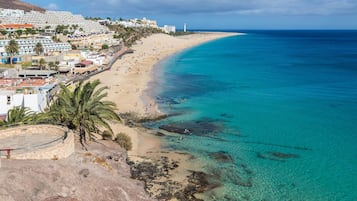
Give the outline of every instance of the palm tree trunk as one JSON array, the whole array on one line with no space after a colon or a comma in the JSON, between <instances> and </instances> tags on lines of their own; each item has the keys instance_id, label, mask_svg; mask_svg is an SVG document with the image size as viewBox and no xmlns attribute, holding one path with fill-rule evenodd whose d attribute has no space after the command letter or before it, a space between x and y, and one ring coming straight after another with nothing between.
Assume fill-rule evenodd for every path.
<instances>
[{"instance_id":1,"label":"palm tree trunk","mask_svg":"<svg viewBox=\"0 0 357 201\"><path fill-rule=\"evenodd\" d=\"M87 149L85 145L86 140L85 137L85 128L82 126L80 126L79 136L80 138L80 144L83 146L81 147L87 151Z\"/></svg>"},{"instance_id":2,"label":"palm tree trunk","mask_svg":"<svg viewBox=\"0 0 357 201\"><path fill-rule=\"evenodd\" d=\"M11 68L13 63L12 62L12 56L10 56L10 66Z\"/></svg>"}]
</instances>

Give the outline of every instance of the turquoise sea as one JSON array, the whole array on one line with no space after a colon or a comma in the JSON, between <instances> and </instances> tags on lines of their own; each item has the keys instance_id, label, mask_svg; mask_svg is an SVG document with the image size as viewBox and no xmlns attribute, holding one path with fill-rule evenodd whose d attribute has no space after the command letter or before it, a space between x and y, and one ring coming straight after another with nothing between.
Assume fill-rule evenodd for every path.
<instances>
[{"instance_id":1,"label":"turquoise sea","mask_svg":"<svg viewBox=\"0 0 357 201\"><path fill-rule=\"evenodd\" d=\"M209 174L210 180L221 186L208 193L209 200L296 201L357 201L357 31L246 31L244 35L230 37L217 40L186 50L163 61L158 65L155 74L156 82L152 83L152 93L160 104L160 109L167 113L176 115L162 121L147 125L155 128L167 124L188 128L192 133L184 136L180 141L180 134L169 135L163 138L169 149L189 152L202 161L205 165L204 171Z\"/></svg>"}]
</instances>

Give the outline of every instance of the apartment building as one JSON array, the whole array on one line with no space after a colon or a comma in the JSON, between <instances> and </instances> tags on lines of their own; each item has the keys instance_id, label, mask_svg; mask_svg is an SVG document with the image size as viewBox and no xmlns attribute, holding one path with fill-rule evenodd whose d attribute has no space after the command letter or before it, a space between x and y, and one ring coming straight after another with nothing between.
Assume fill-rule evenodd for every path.
<instances>
[{"instance_id":1,"label":"apartment building","mask_svg":"<svg viewBox=\"0 0 357 201\"><path fill-rule=\"evenodd\" d=\"M34 49L37 43L41 43L43 47L44 51L44 53L59 52L63 52L71 50L71 46L69 43L65 42L57 43L50 39L46 38L28 38L26 39L16 39L17 44L18 42L19 48L19 56L23 55L34 54L36 54L35 53ZM9 56L6 52L5 48L8 44L10 40L0 40L0 56L4 57Z\"/></svg>"}]
</instances>

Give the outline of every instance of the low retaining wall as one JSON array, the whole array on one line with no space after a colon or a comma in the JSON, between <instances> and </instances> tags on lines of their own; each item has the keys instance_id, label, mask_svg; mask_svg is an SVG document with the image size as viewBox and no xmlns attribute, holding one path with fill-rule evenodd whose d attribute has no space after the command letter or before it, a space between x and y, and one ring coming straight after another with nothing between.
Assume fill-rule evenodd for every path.
<instances>
[{"instance_id":1,"label":"low retaining wall","mask_svg":"<svg viewBox=\"0 0 357 201\"><path fill-rule=\"evenodd\" d=\"M67 130L67 128L62 127L58 126L48 125L29 125L25 126L22 126L10 128L4 130L0 130L0 140L3 139L25 133L29 135L34 134L42 134L59 136L59 139L57 141L51 142L43 148L39 147L32 150L28 148L25 153L11 154L11 159L58 159L65 158L71 155L74 151L74 136L73 132ZM12 147L5 147L8 148Z\"/></svg>"}]
</instances>

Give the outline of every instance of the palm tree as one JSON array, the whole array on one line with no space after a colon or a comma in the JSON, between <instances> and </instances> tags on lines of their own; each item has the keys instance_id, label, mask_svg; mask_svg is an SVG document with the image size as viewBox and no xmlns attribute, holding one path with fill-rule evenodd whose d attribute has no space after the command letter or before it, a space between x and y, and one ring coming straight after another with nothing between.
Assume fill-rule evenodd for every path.
<instances>
[{"instance_id":1,"label":"palm tree","mask_svg":"<svg viewBox=\"0 0 357 201\"><path fill-rule=\"evenodd\" d=\"M44 58L41 58L39 61L39 65L41 70L43 70L43 69L45 66L46 62Z\"/></svg>"},{"instance_id":2,"label":"palm tree","mask_svg":"<svg viewBox=\"0 0 357 201\"><path fill-rule=\"evenodd\" d=\"M18 123L29 123L35 120L35 113L33 112L28 108L20 106L18 106L9 110L7 114L7 120L2 124L11 125Z\"/></svg>"},{"instance_id":3,"label":"palm tree","mask_svg":"<svg viewBox=\"0 0 357 201\"><path fill-rule=\"evenodd\" d=\"M19 53L19 47L17 42L13 39L11 41L10 39L8 46L5 47L5 50L8 55L10 55L10 65L12 65L12 60L13 56L14 56Z\"/></svg>"},{"instance_id":4,"label":"palm tree","mask_svg":"<svg viewBox=\"0 0 357 201\"><path fill-rule=\"evenodd\" d=\"M79 131L80 142L85 149L84 143L88 140L91 140L95 138L92 132L100 131L100 128L106 128L111 134L113 132L108 122L112 120L116 121L120 121L119 117L115 112L115 104L112 102L103 100L107 95L107 93L103 91L109 88L105 87L101 87L96 90L100 83L99 79L94 81L85 83L81 81L72 92L66 87L61 84L61 91L56 97L56 99L49 109L48 115L51 122L54 122L66 125L70 128Z\"/></svg>"},{"instance_id":5,"label":"palm tree","mask_svg":"<svg viewBox=\"0 0 357 201\"><path fill-rule=\"evenodd\" d=\"M56 63L52 61L48 63L48 65L51 71L52 70L56 70L57 71L58 70L57 65L58 64L54 64Z\"/></svg>"},{"instance_id":6,"label":"palm tree","mask_svg":"<svg viewBox=\"0 0 357 201\"><path fill-rule=\"evenodd\" d=\"M20 38L23 33L23 30L20 29L15 31L18 39L19 38Z\"/></svg>"},{"instance_id":7,"label":"palm tree","mask_svg":"<svg viewBox=\"0 0 357 201\"><path fill-rule=\"evenodd\" d=\"M5 36L9 33L5 30L1 29L0 31L1 35Z\"/></svg>"},{"instance_id":8,"label":"palm tree","mask_svg":"<svg viewBox=\"0 0 357 201\"><path fill-rule=\"evenodd\" d=\"M42 54L44 51L44 47L43 49L42 43L38 42L34 48L34 50L38 56L39 55Z\"/></svg>"}]
</instances>

